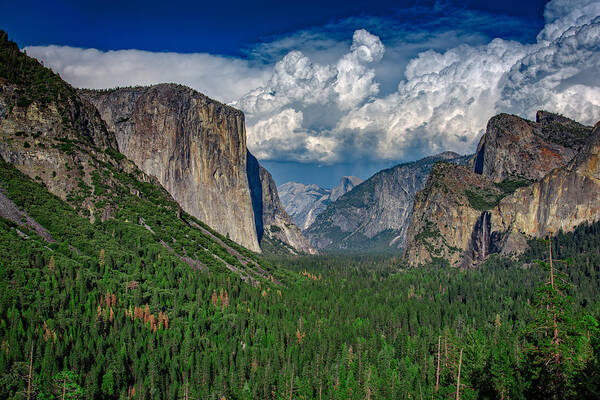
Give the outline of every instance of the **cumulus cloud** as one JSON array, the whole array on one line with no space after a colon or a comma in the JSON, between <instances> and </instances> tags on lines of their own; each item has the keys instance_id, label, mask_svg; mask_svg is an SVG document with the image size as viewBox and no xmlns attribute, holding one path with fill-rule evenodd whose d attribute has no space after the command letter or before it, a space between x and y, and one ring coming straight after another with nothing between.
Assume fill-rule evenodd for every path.
<instances>
[{"instance_id":1,"label":"cumulus cloud","mask_svg":"<svg viewBox=\"0 0 600 400\"><path fill-rule=\"evenodd\" d=\"M526 47L517 43L496 39L486 46L475 47L464 45L443 53L426 51L410 62L406 69L406 80L400 84L396 93L366 104L350 112L341 119L338 129L342 131L347 130L379 136L376 152L379 156L388 159L415 158L428 151L433 152L452 150L463 152L471 148L479 136L488 118L495 113L495 105L501 94L498 84L504 74L518 60L525 55Z\"/></svg>"},{"instance_id":2,"label":"cumulus cloud","mask_svg":"<svg viewBox=\"0 0 600 400\"><path fill-rule=\"evenodd\" d=\"M596 0L553 0L546 5L544 13L546 24L542 31L538 35L538 41L543 42L551 42L561 37L570 28L584 25L588 23L600 14L600 3Z\"/></svg>"},{"instance_id":3,"label":"cumulus cloud","mask_svg":"<svg viewBox=\"0 0 600 400\"><path fill-rule=\"evenodd\" d=\"M503 84L503 96L500 106L509 111L531 116L539 108L559 111L577 120L590 124L595 123L600 115L600 56L600 16L587 23L577 27L571 27L555 40L539 47L515 64L508 73Z\"/></svg>"},{"instance_id":4,"label":"cumulus cloud","mask_svg":"<svg viewBox=\"0 0 600 400\"><path fill-rule=\"evenodd\" d=\"M344 138L332 129L339 120L342 113L355 107L378 93L379 87L375 80L375 72L369 65L380 61L384 53L384 47L378 37L364 30L356 30L353 36L353 41L348 52L341 57L335 64L327 65L315 63L300 51L292 51L275 64L272 75L266 85L251 91L232 104L247 112L248 145L253 151L264 159L284 156L296 161L317 161L332 162L339 161L340 154L336 151ZM313 117L303 125L303 116L308 112Z\"/></svg>"},{"instance_id":5,"label":"cumulus cloud","mask_svg":"<svg viewBox=\"0 0 600 400\"><path fill-rule=\"evenodd\" d=\"M377 66L384 54L384 47L378 37L364 30L355 31L350 49L337 60L326 65L316 65L304 54L296 55L291 71L316 84L310 86L303 80L288 80L292 87L284 89L274 83L281 63L288 65L290 53L275 66L275 74L268 85L241 98L237 105L249 113L249 147L261 150L263 159L306 160L321 162L338 162L364 158L393 160L412 159L441 151L450 150L465 153L473 150L484 130L488 119L500 112L510 112L532 119L538 108L558 112L590 125L600 119L600 79L597 74L600 64L600 2L588 0L554 0L548 3L545 13L546 25L538 35L536 43L528 44L499 39L480 45L460 45L444 51L425 50L409 61L404 70L404 77L395 90L379 97ZM293 134L285 130L269 130L270 141L260 140L266 121L280 119L282 107L303 114L304 118ZM327 110L325 122L317 126L307 117L315 112L314 103ZM327 79L315 80L316 69L326 71ZM245 105L260 102L262 112ZM295 142L294 152L288 152L289 142ZM301 92L301 96L286 96L288 89L290 93ZM314 151L322 142L324 151ZM308 143L317 144L309 149Z\"/></svg>"},{"instance_id":6,"label":"cumulus cloud","mask_svg":"<svg viewBox=\"0 0 600 400\"><path fill-rule=\"evenodd\" d=\"M510 32L524 29L523 21L460 10L413 8L404 22L368 17L348 18L320 28L310 29L255 46L248 51L245 60L204 54L155 53L132 50L102 52L98 50L51 46L26 48L28 53L42 60L75 86L98 88L172 81L185 84L246 111L249 149L260 159L327 164L371 160L408 160L447 150L463 153L472 152L490 117L500 112L511 112L531 119L538 108L560 113L585 123L594 124L600 116L600 0L551 0L545 8L543 30L525 35L534 43L521 43L519 35L511 36ZM496 31L517 40L494 39L489 34ZM424 18L433 12L436 18ZM415 27L414 20L423 21Z\"/></svg>"},{"instance_id":7,"label":"cumulus cloud","mask_svg":"<svg viewBox=\"0 0 600 400\"><path fill-rule=\"evenodd\" d=\"M136 50L101 51L94 49L85 49L66 46L30 46L23 49L30 55L38 59L58 73L73 86L89 88L109 88L121 86L147 85L166 82L175 82L189 86L223 102L230 102L252 89L264 84L270 74L267 69L250 66L245 60L200 53L187 54L167 52L161 53Z\"/></svg>"}]
</instances>

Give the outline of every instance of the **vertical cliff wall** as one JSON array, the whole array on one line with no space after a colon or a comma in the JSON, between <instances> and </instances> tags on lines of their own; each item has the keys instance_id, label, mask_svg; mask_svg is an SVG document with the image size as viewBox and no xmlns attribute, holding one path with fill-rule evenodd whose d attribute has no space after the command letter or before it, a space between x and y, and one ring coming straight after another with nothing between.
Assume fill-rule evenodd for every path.
<instances>
[{"instance_id":1,"label":"vertical cliff wall","mask_svg":"<svg viewBox=\"0 0 600 400\"><path fill-rule=\"evenodd\" d=\"M492 218L492 229L504 233L503 246L505 252L518 251L511 243L518 243L522 237L542 237L556 234L559 230L570 231L582 223L600 220L600 123L598 123L580 152L564 167L554 170L539 181L520 189L500 202Z\"/></svg>"},{"instance_id":2,"label":"vertical cliff wall","mask_svg":"<svg viewBox=\"0 0 600 400\"><path fill-rule=\"evenodd\" d=\"M120 151L146 173L156 177L184 210L205 222L219 232L253 251L260 251L247 174L247 155L244 116L242 112L213 100L189 88L173 84L161 84L148 87L126 88L104 91L80 91L80 95L96 106L109 129L116 137Z\"/></svg>"},{"instance_id":3,"label":"vertical cliff wall","mask_svg":"<svg viewBox=\"0 0 600 400\"><path fill-rule=\"evenodd\" d=\"M279 242L283 243L285 247L292 246L287 250L293 252L299 251L310 254L315 254L316 252L311 246L298 227L292 222L291 218L284 209L279 197L275 183L270 173L264 168L260 164L256 158L249 151L247 164L248 172L248 179L250 187L253 206L255 214L255 224L257 227L258 238L262 245L264 241Z\"/></svg>"}]
</instances>

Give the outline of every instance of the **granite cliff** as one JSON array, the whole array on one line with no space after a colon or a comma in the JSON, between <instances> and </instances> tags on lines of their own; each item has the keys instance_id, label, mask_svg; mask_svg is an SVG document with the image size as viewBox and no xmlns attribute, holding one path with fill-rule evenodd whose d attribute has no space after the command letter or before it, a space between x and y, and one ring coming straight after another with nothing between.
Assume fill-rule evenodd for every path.
<instances>
[{"instance_id":1,"label":"granite cliff","mask_svg":"<svg viewBox=\"0 0 600 400\"><path fill-rule=\"evenodd\" d=\"M157 178L184 210L208 224L219 232L253 251L260 251L256 230L246 170L246 140L243 112L214 101L199 93L183 86L171 84L161 84L148 87L125 88L103 91L80 91L81 95L97 107L110 132L116 136L119 150L146 173Z\"/></svg>"},{"instance_id":2,"label":"granite cliff","mask_svg":"<svg viewBox=\"0 0 600 400\"><path fill-rule=\"evenodd\" d=\"M424 186L431 168L439 160L450 160L457 163L466 163L468 159L455 153L447 152L414 162L399 165L379 172L360 184L328 206L305 232L312 245L319 249L335 250L340 249L400 249L404 247L408 222L412 214L414 195Z\"/></svg>"},{"instance_id":3,"label":"granite cliff","mask_svg":"<svg viewBox=\"0 0 600 400\"><path fill-rule=\"evenodd\" d=\"M148 87L124 88L103 91L81 90L79 94L96 106L111 132L115 135L119 150L147 174L155 176L185 211L200 219L219 232L253 251L261 252L260 244L265 227L277 226L282 233L274 236L289 246L303 252L309 249L308 243L280 206L276 191L268 191L274 187L270 174L260 166L249 166L249 160L254 159L247 151L244 116L241 111L220 103L184 86L172 84L161 84ZM261 193L262 204L256 201L253 191Z\"/></svg>"},{"instance_id":4,"label":"granite cliff","mask_svg":"<svg viewBox=\"0 0 600 400\"><path fill-rule=\"evenodd\" d=\"M567 231L584 222L599 220L600 208L597 203L600 193L598 174L599 129L584 126L558 115L539 111L535 123L518 117L502 114L491 119L472 162L472 170L450 165L435 165L424 190L417 195L407 241L406 255L413 266L439 258L446 258L452 266L472 267L481 263L491 253L518 254L526 248L528 239L556 234L560 229Z\"/></svg>"},{"instance_id":5,"label":"granite cliff","mask_svg":"<svg viewBox=\"0 0 600 400\"><path fill-rule=\"evenodd\" d=\"M156 178L145 173L117 150L118 144L113 131L109 129L94 106L80 96L77 91L50 70L24 53L0 30L0 169L4 178L0 181L0 216L10 221L25 240L32 240L27 231L34 232L47 243L59 243L64 247L47 250L75 256L76 262L90 263L88 240L91 244L100 237L130 242L122 248L116 243L107 243L106 259L126 269L140 259L118 251L128 246L166 257L166 262L183 263L195 270L216 273L229 272L252 284L277 280L261 266L262 260L251 252L216 232L199 220L184 212ZM36 195L19 196L20 183L31 188L30 179L35 181ZM52 219L57 215L77 215L85 218L58 224ZM49 203L54 205L57 213L48 215L46 211ZM86 241L72 242L72 237L86 237Z\"/></svg>"},{"instance_id":6,"label":"granite cliff","mask_svg":"<svg viewBox=\"0 0 600 400\"><path fill-rule=\"evenodd\" d=\"M319 214L325 210L328 205L349 191L362 182L360 178L352 176L345 176L340 179L340 183L335 187L331 189L323 188L315 184L304 184L296 182L288 182L278 187L279 195L285 209L292 218L298 227L305 231L311 225Z\"/></svg>"},{"instance_id":7,"label":"granite cliff","mask_svg":"<svg viewBox=\"0 0 600 400\"><path fill-rule=\"evenodd\" d=\"M249 182L255 216L255 222L259 242L263 248L278 249L295 254L299 251L305 253L312 254L316 253L298 227L294 224L281 203L275 183L271 175L249 151L247 163Z\"/></svg>"},{"instance_id":8,"label":"granite cliff","mask_svg":"<svg viewBox=\"0 0 600 400\"><path fill-rule=\"evenodd\" d=\"M500 114L490 119L488 123L485 135L481 138L476 154L473 160L473 170L477 173L488 177L495 182L500 182L509 177L518 177L533 180L539 180L552 170L565 164L575 156L591 132L591 128L583 125L559 115L538 110L535 123L513 115Z\"/></svg>"}]
</instances>

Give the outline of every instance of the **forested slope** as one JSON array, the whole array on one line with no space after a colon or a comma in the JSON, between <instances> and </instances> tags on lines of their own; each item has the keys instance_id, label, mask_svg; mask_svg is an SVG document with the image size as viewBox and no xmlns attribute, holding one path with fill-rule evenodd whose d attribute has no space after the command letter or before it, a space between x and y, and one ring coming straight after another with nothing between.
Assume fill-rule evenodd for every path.
<instances>
[{"instance_id":1,"label":"forested slope","mask_svg":"<svg viewBox=\"0 0 600 400\"><path fill-rule=\"evenodd\" d=\"M192 255L207 238L201 231L182 222L194 220L184 213L179 220L176 209L148 184L132 181L140 195L121 193L123 208L115 219L91 224L66 204L4 162L0 169L0 190L13 204L46 229L51 241L36 234L27 217L14 221L3 217L0 224L2 263L0 283L0 392L17 399L27 391L30 359L32 390L38 399L61 395L63 381L76 398L328 398L445 398L455 393L458 363L462 349L461 398L531 398L541 380L536 373L535 355L527 347L537 343L531 333L536 321L535 290L547 280L548 272L531 262L548 256L546 244L532 241L532 249L518 262L494 257L476 271L459 271L436 268L406 269L401 260L387 257L309 257L263 261L224 238L219 238L263 270L270 270L274 281L263 279L229 258L231 265L257 278L256 286L244 282L221 262L205 263L207 269L190 266L180 254ZM565 291L573 296L569 318L560 324L566 343L573 344L577 362L564 362L570 368L564 379L565 398L586 395L597 389L598 364L597 297L600 292L600 227L596 224L556 238L552 244L556 258L573 258L570 268L555 262L574 286ZM440 346L440 384L435 392L439 342ZM229 254L217 242L212 242L214 254ZM145 227L138 223L143 214Z\"/></svg>"}]
</instances>

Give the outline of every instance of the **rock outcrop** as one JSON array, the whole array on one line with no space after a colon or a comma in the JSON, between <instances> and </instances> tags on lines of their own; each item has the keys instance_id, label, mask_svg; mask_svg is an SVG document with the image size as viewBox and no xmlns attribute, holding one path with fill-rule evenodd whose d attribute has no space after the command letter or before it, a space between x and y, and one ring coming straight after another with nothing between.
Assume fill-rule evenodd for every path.
<instances>
[{"instance_id":1,"label":"rock outcrop","mask_svg":"<svg viewBox=\"0 0 600 400\"><path fill-rule=\"evenodd\" d=\"M259 252L264 233L270 238L280 241L289 247L290 251L309 252L314 251L281 206L275 186L270 175L247 150L243 112L213 100L187 87L173 84L161 84L148 87L124 88L103 91L81 90L80 94L96 106L107 125L116 138L119 150L146 173L155 177L170 193L185 211L195 216L222 234L250 249Z\"/></svg>"},{"instance_id":2,"label":"rock outcrop","mask_svg":"<svg viewBox=\"0 0 600 400\"><path fill-rule=\"evenodd\" d=\"M514 194L501 200L494 212L491 222L492 228L502 239L500 247L507 253L516 252L522 249L513 244L522 242L522 237L543 237L556 234L561 230L566 232L585 222L591 222L600 220L600 122L595 127L582 149L566 166L552 171L542 179L527 187L518 189Z\"/></svg>"},{"instance_id":3,"label":"rock outcrop","mask_svg":"<svg viewBox=\"0 0 600 400\"><path fill-rule=\"evenodd\" d=\"M525 178L531 180L539 180L552 170L569 162L578 152L591 131L591 127L585 126L559 115L542 111L538 111L535 122L529 121L514 115L500 114L490 119L488 123L485 135L481 138L473 163L474 171L491 179L495 182L500 182L511 177Z\"/></svg>"},{"instance_id":4,"label":"rock outcrop","mask_svg":"<svg viewBox=\"0 0 600 400\"><path fill-rule=\"evenodd\" d=\"M483 236L489 233L489 211L485 210L496 203L502 192L493 182L463 166L440 162L433 166L424 189L418 192L415 197L414 209L407 234L406 254L411 264L416 265L428 263L436 259L444 259L454 266L459 265L468 252L469 258L478 261L483 260L490 252L488 239ZM477 224L482 225L480 230L475 229Z\"/></svg>"},{"instance_id":5,"label":"rock outcrop","mask_svg":"<svg viewBox=\"0 0 600 400\"><path fill-rule=\"evenodd\" d=\"M326 210L319 215L305 233L313 246L319 249L384 249L393 248L400 249L404 247L407 227L413 208L414 195L424 186L432 166L439 160L453 160L458 163L465 163L467 159L455 153L447 152L410 163L403 164L379 172L350 191L328 206Z\"/></svg>"},{"instance_id":6,"label":"rock outcrop","mask_svg":"<svg viewBox=\"0 0 600 400\"><path fill-rule=\"evenodd\" d=\"M89 214L92 221L96 214L103 215L104 210L98 210L90 199L95 195L88 190L93 186L93 174L101 163L117 166L118 161L109 155L117 153L117 143L113 134L108 131L95 107L78 96L76 90L38 62L22 53L14 42L8 40L7 34L0 30L0 52L2 56L0 68L0 157L30 177L44 183L50 192ZM123 159L123 167L128 163Z\"/></svg>"},{"instance_id":7,"label":"rock outcrop","mask_svg":"<svg viewBox=\"0 0 600 400\"><path fill-rule=\"evenodd\" d=\"M286 211L292 218L298 227L305 231L311 225L319 214L325 210L328 205L343 195L351 190L362 182L360 178L352 176L345 176L340 179L340 183L332 189L323 188L315 184L305 184L294 182L288 182L278 187L279 196Z\"/></svg>"},{"instance_id":8,"label":"rock outcrop","mask_svg":"<svg viewBox=\"0 0 600 400\"><path fill-rule=\"evenodd\" d=\"M600 150L600 130L597 124L594 130L555 114L538 111L536 123L503 114L492 118L472 164L474 172L457 166L441 165L434 167L425 189L417 195L413 216L409 229L406 254L411 265L418 265L438 258L446 258L452 266L473 267L484 261L489 254L498 253L507 255L520 253L526 248L528 239L554 235L560 230L569 231L582 223L600 220L600 165L598 161Z\"/></svg>"},{"instance_id":9,"label":"rock outcrop","mask_svg":"<svg viewBox=\"0 0 600 400\"><path fill-rule=\"evenodd\" d=\"M247 155L244 116L242 112L213 100L189 88L173 84L161 84L148 87L125 88L102 91L80 91L81 95L95 105L112 133L117 139L119 150L147 174L155 176L185 211L200 219L219 232L253 251L260 251L247 176Z\"/></svg>"},{"instance_id":10,"label":"rock outcrop","mask_svg":"<svg viewBox=\"0 0 600 400\"><path fill-rule=\"evenodd\" d=\"M255 214L255 224L257 227L257 235L262 247L266 246L268 241L270 247L282 247L292 253L301 252L309 254L316 254L316 252L311 246L298 227L294 224L281 203L275 183L270 173L260 165L257 159L248 151L248 158L247 162L248 172L248 179L252 198L252 202Z\"/></svg>"}]
</instances>

